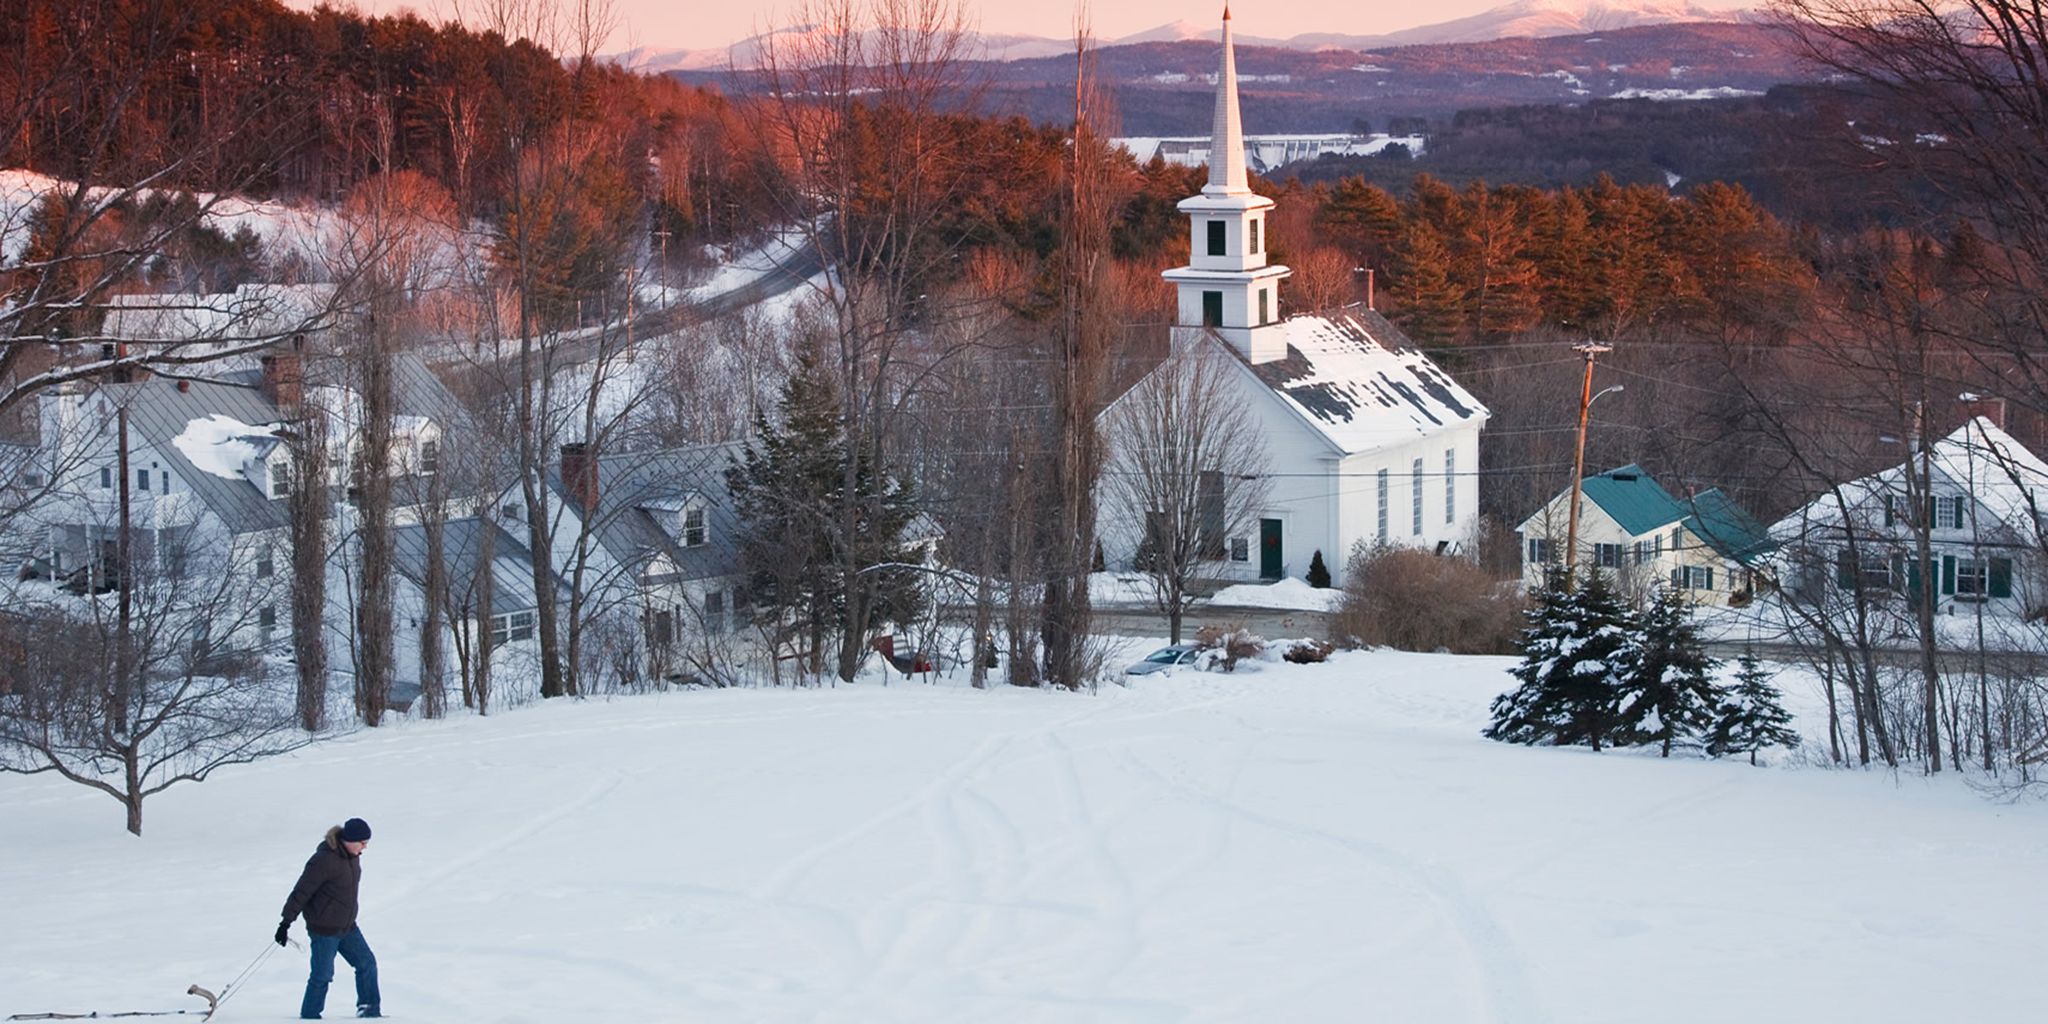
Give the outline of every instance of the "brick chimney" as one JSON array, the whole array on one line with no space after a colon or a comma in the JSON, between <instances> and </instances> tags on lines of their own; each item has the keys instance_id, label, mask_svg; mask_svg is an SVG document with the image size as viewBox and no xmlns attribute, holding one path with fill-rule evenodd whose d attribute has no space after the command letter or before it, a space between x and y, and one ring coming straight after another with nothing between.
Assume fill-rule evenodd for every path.
<instances>
[{"instance_id":1,"label":"brick chimney","mask_svg":"<svg viewBox=\"0 0 2048 1024\"><path fill-rule=\"evenodd\" d=\"M1966 417L1983 417L2001 430L2007 429L2007 403L2006 398L1973 394L1966 397L1963 403L1963 412Z\"/></svg>"},{"instance_id":2,"label":"brick chimney","mask_svg":"<svg viewBox=\"0 0 2048 1024\"><path fill-rule=\"evenodd\" d=\"M303 400L303 359L298 351L268 353L261 358L262 374L260 389L264 397L288 413L294 413L301 407Z\"/></svg>"},{"instance_id":3,"label":"brick chimney","mask_svg":"<svg viewBox=\"0 0 2048 1024\"><path fill-rule=\"evenodd\" d=\"M594 511L599 499L599 488L597 460L589 445L580 441L562 444L560 451L560 474L569 496L585 513Z\"/></svg>"},{"instance_id":4,"label":"brick chimney","mask_svg":"<svg viewBox=\"0 0 2048 1024\"><path fill-rule=\"evenodd\" d=\"M105 379L111 383L127 383L145 380L149 375L146 368L138 365L129 365L108 370ZM101 362L112 362L127 355L126 343L101 343Z\"/></svg>"}]
</instances>

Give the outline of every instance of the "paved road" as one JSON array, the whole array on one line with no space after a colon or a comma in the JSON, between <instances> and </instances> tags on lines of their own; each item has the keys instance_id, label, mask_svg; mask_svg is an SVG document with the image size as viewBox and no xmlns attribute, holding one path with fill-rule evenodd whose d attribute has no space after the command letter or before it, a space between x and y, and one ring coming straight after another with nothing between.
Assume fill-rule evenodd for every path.
<instances>
[{"instance_id":1,"label":"paved road","mask_svg":"<svg viewBox=\"0 0 2048 1024\"><path fill-rule=\"evenodd\" d=\"M632 317L631 334L637 345L657 342L683 328L718 317L800 288L824 267L814 250L807 247L793 252L789 259L752 281L700 303L644 310ZM572 366L595 358L600 338L616 346L626 333L623 323L606 329L588 328L558 335L551 341L555 366ZM476 354L466 345L451 345L429 355L429 362L460 363L472 361ZM515 355L518 349L515 339L506 339L502 350Z\"/></svg>"},{"instance_id":2,"label":"paved road","mask_svg":"<svg viewBox=\"0 0 2048 1024\"><path fill-rule=\"evenodd\" d=\"M1197 605L1184 616L1183 636L1190 639L1202 626L1213 625L1221 627L1242 626L1268 639L1302 637L1327 638L1333 616L1322 612ZM1168 624L1165 615L1149 609L1119 607L1094 609L1094 627L1099 632L1115 635L1158 638L1168 636Z\"/></svg>"}]
</instances>

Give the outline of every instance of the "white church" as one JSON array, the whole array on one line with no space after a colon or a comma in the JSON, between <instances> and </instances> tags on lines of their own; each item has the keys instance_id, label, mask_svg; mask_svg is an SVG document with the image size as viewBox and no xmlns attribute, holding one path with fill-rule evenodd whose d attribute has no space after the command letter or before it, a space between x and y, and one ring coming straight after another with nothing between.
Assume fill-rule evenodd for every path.
<instances>
[{"instance_id":1,"label":"white church","mask_svg":"<svg viewBox=\"0 0 2048 1024\"><path fill-rule=\"evenodd\" d=\"M1247 183L1230 17L1226 7L1210 153L1217 154L1202 192L1177 204L1190 219L1190 263L1162 275L1179 290L1172 359L1215 359L1264 439L1266 492L1259 510L1219 550L1213 570L1199 575L1234 581L1303 577L1319 551L1337 586L1342 586L1349 554L1359 545L1420 547L1442 553L1459 552L1474 540L1477 528L1479 439L1490 412L1381 315L1366 308L1282 317L1278 289L1290 269L1267 262L1263 227L1274 201L1252 193ZM1119 521L1107 511L1098 531L1109 567L1134 568L1145 524ZM1117 439L1111 431L1109 472L1118 472ZM1114 402L1101 422L1113 423Z\"/></svg>"}]
</instances>

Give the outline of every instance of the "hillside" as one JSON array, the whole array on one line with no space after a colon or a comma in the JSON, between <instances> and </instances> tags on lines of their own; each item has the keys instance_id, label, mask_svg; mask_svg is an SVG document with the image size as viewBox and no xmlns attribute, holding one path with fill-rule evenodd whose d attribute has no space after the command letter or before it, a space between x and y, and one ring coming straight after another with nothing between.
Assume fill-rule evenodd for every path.
<instances>
[{"instance_id":1,"label":"hillside","mask_svg":"<svg viewBox=\"0 0 2048 1024\"><path fill-rule=\"evenodd\" d=\"M1607 98L1685 99L1761 94L1775 85L1809 78L1773 28L1756 23L1690 23L1646 26L1568 36L1312 51L1240 43L1237 53L1244 123L1261 133L1350 131L1361 123L1385 130L1396 118L1442 118L1461 109L1526 104L1572 104ZM1172 135L1199 132L1208 125L1217 46L1201 39L1110 45L1096 52L1098 75L1112 89L1123 135ZM982 109L1052 122L1071 116L1073 58L1064 56L972 63L968 77L987 84ZM750 83L722 71L677 72L684 81L744 90Z\"/></svg>"},{"instance_id":2,"label":"hillside","mask_svg":"<svg viewBox=\"0 0 2048 1024\"><path fill-rule=\"evenodd\" d=\"M126 836L113 801L47 776L0 776L2 1012L172 1010L193 981L216 989L266 946L281 900L326 825L360 815L376 829L364 861L362 926L378 951L387 1013L414 1022L531 1021L1327 1021L1373 1019L1447 1022L2026 1019L2048 994L2032 941L2048 905L2048 816L2040 805L1990 803L1961 781L1502 745L1478 738L1487 700L1504 685L1503 659L1367 653L1228 676L1186 674L1093 695L911 684L705 691L572 703L364 732L152 797L148 832ZM288 1016L304 980L303 953L286 951L263 964L224 1012L241 1021ZM340 964L330 1017L350 991Z\"/></svg>"}]
</instances>

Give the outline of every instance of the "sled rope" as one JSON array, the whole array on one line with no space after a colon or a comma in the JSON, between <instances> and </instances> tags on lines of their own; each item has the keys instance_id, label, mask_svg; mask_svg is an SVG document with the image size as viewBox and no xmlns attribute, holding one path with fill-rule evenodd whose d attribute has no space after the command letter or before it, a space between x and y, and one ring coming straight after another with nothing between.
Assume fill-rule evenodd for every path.
<instances>
[{"instance_id":1,"label":"sled rope","mask_svg":"<svg viewBox=\"0 0 2048 1024\"><path fill-rule=\"evenodd\" d=\"M218 997L194 984L187 993L199 995L209 1001L209 1008L204 1017L208 1020L219 1008L240 991L243 983L273 954L282 947L273 943L266 942L263 949L251 963L222 989ZM300 948L296 940L288 940L294 948Z\"/></svg>"}]
</instances>

